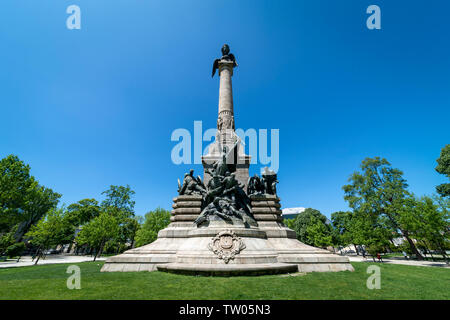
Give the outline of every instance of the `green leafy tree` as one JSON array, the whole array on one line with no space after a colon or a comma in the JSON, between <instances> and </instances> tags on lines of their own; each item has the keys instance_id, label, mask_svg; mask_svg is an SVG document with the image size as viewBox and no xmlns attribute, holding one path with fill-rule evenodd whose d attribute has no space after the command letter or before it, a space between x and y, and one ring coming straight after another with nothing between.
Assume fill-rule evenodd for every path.
<instances>
[{"instance_id":1,"label":"green leafy tree","mask_svg":"<svg viewBox=\"0 0 450 320\"><path fill-rule=\"evenodd\" d=\"M79 246L86 245L90 246L92 248L96 249L93 261L100 255L105 245L110 241L116 241L119 235L120 228L119 227L119 221L116 214L106 211L102 211L100 215L92 220L82 227L82 230L77 234L76 241Z\"/></svg>"},{"instance_id":2,"label":"green leafy tree","mask_svg":"<svg viewBox=\"0 0 450 320\"><path fill-rule=\"evenodd\" d=\"M323 221L316 217L312 216L309 224L306 229L307 237L309 242L313 245L317 247L325 248L332 245L332 236L329 228Z\"/></svg>"},{"instance_id":3,"label":"green leafy tree","mask_svg":"<svg viewBox=\"0 0 450 320\"><path fill-rule=\"evenodd\" d=\"M384 235L389 239L392 230L399 230L402 235L408 242L412 250L418 259L424 259L417 249L406 226L401 223L399 216L401 209L405 204L405 199L409 196L406 180L402 177L403 173L398 169L392 168L389 162L386 159L376 158L367 158L362 162L361 167L362 172L356 172L352 174L349 180L350 184L344 186L345 195L344 198L349 204L359 219L360 224L365 220L366 227L363 232L359 232L359 236L363 237L361 241L368 243L373 241L369 238L363 239L366 237L374 236L375 241L379 242L379 236Z\"/></svg>"},{"instance_id":4,"label":"green leafy tree","mask_svg":"<svg viewBox=\"0 0 450 320\"><path fill-rule=\"evenodd\" d=\"M295 229L295 219L293 218L289 219L283 219L283 222L285 226L293 230Z\"/></svg>"},{"instance_id":5,"label":"green leafy tree","mask_svg":"<svg viewBox=\"0 0 450 320\"><path fill-rule=\"evenodd\" d=\"M353 239L351 229L352 216L353 216L352 212L348 211L339 211L331 214L331 221L332 223L335 242L333 244L341 246L346 246L352 244Z\"/></svg>"},{"instance_id":6,"label":"green leafy tree","mask_svg":"<svg viewBox=\"0 0 450 320\"><path fill-rule=\"evenodd\" d=\"M433 198L426 196L420 197L422 198L411 197L405 201L406 205L402 209L399 216L400 223L408 228L415 239L429 251L432 249L440 251L442 255L446 258L446 249L448 245L448 235L449 217L448 204L449 200L445 199Z\"/></svg>"},{"instance_id":7,"label":"green leafy tree","mask_svg":"<svg viewBox=\"0 0 450 320\"><path fill-rule=\"evenodd\" d=\"M32 188L27 195L25 204L24 209L20 217L21 221L22 221L19 225L18 230L16 234L16 238L18 241L22 240L24 234L29 230L31 226L38 222L49 210L55 209L58 203L61 196L60 194L54 192L50 189L43 186L38 185L35 181Z\"/></svg>"},{"instance_id":8,"label":"green leafy tree","mask_svg":"<svg viewBox=\"0 0 450 320\"><path fill-rule=\"evenodd\" d=\"M55 246L65 244L70 242L75 231L73 225L69 224L65 218L65 208L52 208L37 224L32 226L25 236L28 238L30 243L38 247L37 260L36 258L35 264L37 264L44 251Z\"/></svg>"},{"instance_id":9,"label":"green leafy tree","mask_svg":"<svg viewBox=\"0 0 450 320\"><path fill-rule=\"evenodd\" d=\"M130 187L129 185L125 186L117 186L111 185L109 189L101 193L107 197L102 203L102 207L105 208L110 207L114 207L124 212L128 218L134 216L134 211L135 201L132 199L135 193Z\"/></svg>"},{"instance_id":10,"label":"green leafy tree","mask_svg":"<svg viewBox=\"0 0 450 320\"><path fill-rule=\"evenodd\" d=\"M118 253L122 250L119 248L126 248L126 246L133 247L135 242L136 234L140 227L140 221L143 217L138 217L123 217L120 220L119 235L117 239L117 243L115 244L116 248L116 253Z\"/></svg>"},{"instance_id":11,"label":"green leafy tree","mask_svg":"<svg viewBox=\"0 0 450 320\"><path fill-rule=\"evenodd\" d=\"M292 225L297 234L297 238L302 242L310 245L314 245L314 240L309 237L308 233L307 228L317 222L318 219L322 224L327 225L327 219L324 215L319 212L321 211L311 208L307 208L296 216Z\"/></svg>"},{"instance_id":12,"label":"green leafy tree","mask_svg":"<svg viewBox=\"0 0 450 320\"><path fill-rule=\"evenodd\" d=\"M441 151L440 156L437 160L438 165L435 169L437 172L446 176L450 179L450 144L447 144ZM443 197L450 197L450 183L445 183L436 187L437 192Z\"/></svg>"},{"instance_id":13,"label":"green leafy tree","mask_svg":"<svg viewBox=\"0 0 450 320\"><path fill-rule=\"evenodd\" d=\"M156 210L148 212L145 216L145 220L143 224L136 234L136 246L139 247L152 242L157 239L158 232L166 227L170 222L170 211L165 210L161 208L157 208Z\"/></svg>"},{"instance_id":14,"label":"green leafy tree","mask_svg":"<svg viewBox=\"0 0 450 320\"><path fill-rule=\"evenodd\" d=\"M84 199L72 204L67 207L67 218L73 225L77 226L81 226L88 222L95 217L99 216L100 212L100 207L97 200L93 199Z\"/></svg>"},{"instance_id":15,"label":"green leafy tree","mask_svg":"<svg viewBox=\"0 0 450 320\"><path fill-rule=\"evenodd\" d=\"M105 200L101 203L101 210L109 212L115 216L118 222L119 226L118 236L116 238L114 244L110 243L110 247L114 245L118 252L123 247L129 243L131 247L134 245L135 237L139 224L135 217L134 210L135 202L133 199L135 192L131 189L129 185L125 186L117 186L111 185L110 188L102 193L106 196Z\"/></svg>"},{"instance_id":16,"label":"green leafy tree","mask_svg":"<svg viewBox=\"0 0 450 320\"><path fill-rule=\"evenodd\" d=\"M30 167L20 160L17 156L10 155L0 160L0 232L8 232L12 226L21 222L19 217L23 210L27 193L31 187L34 180L30 175Z\"/></svg>"},{"instance_id":17,"label":"green leafy tree","mask_svg":"<svg viewBox=\"0 0 450 320\"><path fill-rule=\"evenodd\" d=\"M56 207L61 196L60 194L54 192L50 189L38 184L34 177L30 175L30 166L21 161L17 156L10 155L0 160L0 234L10 231L13 227L17 225L15 237L16 241L20 241L25 233L29 230L32 225L36 223L51 209Z\"/></svg>"},{"instance_id":18,"label":"green leafy tree","mask_svg":"<svg viewBox=\"0 0 450 320\"><path fill-rule=\"evenodd\" d=\"M0 256L6 255L6 252L10 246L14 245L16 242L14 235L16 231L16 228L14 228L11 231L0 236Z\"/></svg>"},{"instance_id":19,"label":"green leafy tree","mask_svg":"<svg viewBox=\"0 0 450 320\"><path fill-rule=\"evenodd\" d=\"M26 248L26 246L24 242L15 242L15 243L8 247L5 252L5 255L11 258L19 256L19 260L20 258L20 257L25 250Z\"/></svg>"}]
</instances>

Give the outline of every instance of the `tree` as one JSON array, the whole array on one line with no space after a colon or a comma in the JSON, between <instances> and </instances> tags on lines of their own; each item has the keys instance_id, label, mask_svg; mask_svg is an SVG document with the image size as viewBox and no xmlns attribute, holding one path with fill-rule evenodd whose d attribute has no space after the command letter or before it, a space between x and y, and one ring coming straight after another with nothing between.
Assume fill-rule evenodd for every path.
<instances>
[{"instance_id":1,"label":"tree","mask_svg":"<svg viewBox=\"0 0 450 320\"><path fill-rule=\"evenodd\" d=\"M10 155L0 160L0 232L8 232L12 226L20 222L19 216L24 207L26 195L34 180L30 175L30 167L19 160L18 156Z\"/></svg>"},{"instance_id":2,"label":"tree","mask_svg":"<svg viewBox=\"0 0 450 320\"><path fill-rule=\"evenodd\" d=\"M8 247L5 251L5 255L11 258L18 256L19 256L19 259L16 261L18 262L20 258L20 257L25 250L26 248L26 246L24 242L15 242L15 243Z\"/></svg>"},{"instance_id":3,"label":"tree","mask_svg":"<svg viewBox=\"0 0 450 320\"><path fill-rule=\"evenodd\" d=\"M25 201L24 209L20 215L20 220L22 221L19 225L18 230L15 236L18 241L22 240L24 234L29 230L31 226L35 224L50 210L55 209L58 204L61 195L52 191L52 190L43 186L38 185L37 181L35 181L32 186L27 195Z\"/></svg>"},{"instance_id":4,"label":"tree","mask_svg":"<svg viewBox=\"0 0 450 320\"><path fill-rule=\"evenodd\" d=\"M389 229L399 230L402 235L408 242L412 250L418 259L423 259L410 236L409 231L399 220L399 213L405 204L405 199L409 196L406 180L402 177L403 173L398 169L392 168L389 162L383 158L376 157L374 158L366 158L361 165L362 172L354 172L349 179L350 184L343 186L345 194L344 199L349 202L349 205L360 219L372 224L366 226L368 231L364 236L374 236L376 240L380 240L379 238L383 233L389 238ZM370 238L368 239L360 239L366 242L371 242ZM383 228L388 229L383 232Z\"/></svg>"},{"instance_id":5,"label":"tree","mask_svg":"<svg viewBox=\"0 0 450 320\"><path fill-rule=\"evenodd\" d=\"M95 261L98 255L102 252L103 248L108 241L114 241L119 235L119 223L118 219L115 214L107 211L102 211L99 216L93 219L85 225L83 227L76 237L76 241L78 245L88 245L91 247L96 249L95 255L93 261Z\"/></svg>"},{"instance_id":6,"label":"tree","mask_svg":"<svg viewBox=\"0 0 450 320\"><path fill-rule=\"evenodd\" d=\"M316 217L312 216L309 224L306 229L307 237L309 241L313 245L317 247L325 248L332 245L332 236L330 230L327 226L323 221Z\"/></svg>"},{"instance_id":7,"label":"tree","mask_svg":"<svg viewBox=\"0 0 450 320\"><path fill-rule=\"evenodd\" d=\"M145 220L143 224L136 234L136 246L139 247L152 242L157 239L158 232L166 227L170 222L170 212L158 207L156 210L148 212L145 216Z\"/></svg>"},{"instance_id":8,"label":"tree","mask_svg":"<svg viewBox=\"0 0 450 320\"><path fill-rule=\"evenodd\" d=\"M83 199L75 203L72 204L67 207L67 217L73 225L78 226L83 225L100 214L100 207L97 200L93 199Z\"/></svg>"},{"instance_id":9,"label":"tree","mask_svg":"<svg viewBox=\"0 0 450 320\"><path fill-rule=\"evenodd\" d=\"M60 208L53 208L43 217L39 220L37 224L32 226L25 236L30 239L29 242L38 247L37 252L37 258L34 264L37 264L41 256L43 251L60 244L65 244L71 241L74 231L74 227L70 224L69 224L65 218L65 207Z\"/></svg>"},{"instance_id":10,"label":"tree","mask_svg":"<svg viewBox=\"0 0 450 320\"><path fill-rule=\"evenodd\" d=\"M400 212L399 219L401 224L407 227L416 240L417 240L429 251L432 249L440 251L445 259L446 257L446 250L448 246L449 226L449 211L448 211L450 199L445 199L437 197L433 198L426 196L418 198L412 196L407 200L405 205Z\"/></svg>"},{"instance_id":11,"label":"tree","mask_svg":"<svg viewBox=\"0 0 450 320\"><path fill-rule=\"evenodd\" d=\"M135 201L132 200L132 198L135 193L128 184L125 188L125 186L117 186L111 185L109 189L101 193L106 195L106 199L102 203L102 208L113 207L119 209L125 213L128 218L134 216L134 209Z\"/></svg>"},{"instance_id":12,"label":"tree","mask_svg":"<svg viewBox=\"0 0 450 320\"><path fill-rule=\"evenodd\" d=\"M293 218L289 219L285 219L284 217L283 222L285 225L287 227L293 230L295 229L295 219Z\"/></svg>"},{"instance_id":13,"label":"tree","mask_svg":"<svg viewBox=\"0 0 450 320\"><path fill-rule=\"evenodd\" d=\"M435 169L437 172L446 176L450 179L450 144L448 144L441 150L440 157L436 160L438 164L436 168ZM445 183L436 187L437 192L443 197L450 197L450 183Z\"/></svg>"},{"instance_id":14,"label":"tree","mask_svg":"<svg viewBox=\"0 0 450 320\"><path fill-rule=\"evenodd\" d=\"M335 245L346 246L352 243L353 239L351 231L351 225L353 213L349 211L339 211L331 214L331 221L332 223L335 242Z\"/></svg>"},{"instance_id":15,"label":"tree","mask_svg":"<svg viewBox=\"0 0 450 320\"><path fill-rule=\"evenodd\" d=\"M0 237L0 256L6 255L6 253L9 247L15 244L16 242L14 238L14 235L16 231L16 228L12 228L14 229L10 231L12 232L5 233L1 236Z\"/></svg>"},{"instance_id":16,"label":"tree","mask_svg":"<svg viewBox=\"0 0 450 320\"><path fill-rule=\"evenodd\" d=\"M311 208L307 208L296 216L293 223L293 230L296 230L298 240L302 242L310 245L314 245L314 241L308 234L307 228L312 225L317 223L318 220L323 224L329 229L327 226L327 218L317 210Z\"/></svg>"},{"instance_id":17,"label":"tree","mask_svg":"<svg viewBox=\"0 0 450 320\"><path fill-rule=\"evenodd\" d=\"M21 161L17 156L10 155L0 160L0 233L9 232L13 227L17 225L17 230L14 236L16 241L20 241L29 228L40 220L42 216L46 214L48 210L56 207L61 196L60 194L54 192L50 189L38 184L34 177L30 175L30 166Z\"/></svg>"}]
</instances>

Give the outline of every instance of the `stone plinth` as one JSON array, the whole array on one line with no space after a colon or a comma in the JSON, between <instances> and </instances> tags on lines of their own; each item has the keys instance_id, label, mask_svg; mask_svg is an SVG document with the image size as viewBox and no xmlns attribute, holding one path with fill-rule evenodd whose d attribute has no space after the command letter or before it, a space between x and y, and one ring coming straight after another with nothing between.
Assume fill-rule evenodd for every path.
<instances>
[{"instance_id":1,"label":"stone plinth","mask_svg":"<svg viewBox=\"0 0 450 320\"><path fill-rule=\"evenodd\" d=\"M348 258L333 254L326 250L306 245L297 240L295 232L287 227L282 223L280 199L274 195L250 195L253 214L257 223L257 227L247 227L237 220L233 220L233 225L220 220L213 220L201 227L194 226L193 221L201 213L202 196L184 196L174 198L171 222L168 227L160 231L155 242L141 247L129 250L120 255L108 258L101 271L151 271L158 270L184 274L229 276L234 275L250 275L273 274L292 272L354 271ZM229 260L219 257L221 248L216 246L224 233L232 232L233 244L239 244Z\"/></svg>"},{"instance_id":2,"label":"stone plinth","mask_svg":"<svg viewBox=\"0 0 450 320\"><path fill-rule=\"evenodd\" d=\"M257 227L246 227L238 221L234 221L231 225L223 221L214 220L202 227L195 226L193 222L201 212L202 196L179 196L174 199L171 221L168 227L160 231L156 241L142 247L129 250L120 255L107 259L101 271L151 271L158 270L177 273L205 275L249 275L272 274L291 272L336 271L354 271L347 257L338 256L326 250L309 246L297 240L295 232L287 227L282 223L280 199L273 195L251 195L253 215L257 223ZM224 232L231 232L236 241L243 244L227 262L215 251L213 239Z\"/></svg>"}]
</instances>

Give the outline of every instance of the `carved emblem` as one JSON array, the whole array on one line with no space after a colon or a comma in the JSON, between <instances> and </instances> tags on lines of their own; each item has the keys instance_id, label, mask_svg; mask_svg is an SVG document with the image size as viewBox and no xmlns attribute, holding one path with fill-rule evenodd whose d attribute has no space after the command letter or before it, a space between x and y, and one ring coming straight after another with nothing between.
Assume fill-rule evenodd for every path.
<instances>
[{"instance_id":1,"label":"carved emblem","mask_svg":"<svg viewBox=\"0 0 450 320\"><path fill-rule=\"evenodd\" d=\"M218 259L222 259L226 263L234 259L235 255L239 254L239 252L246 248L246 247L242 239L237 236L233 231L229 230L225 230L217 234L211 241L208 245L209 250L218 256Z\"/></svg>"}]
</instances>

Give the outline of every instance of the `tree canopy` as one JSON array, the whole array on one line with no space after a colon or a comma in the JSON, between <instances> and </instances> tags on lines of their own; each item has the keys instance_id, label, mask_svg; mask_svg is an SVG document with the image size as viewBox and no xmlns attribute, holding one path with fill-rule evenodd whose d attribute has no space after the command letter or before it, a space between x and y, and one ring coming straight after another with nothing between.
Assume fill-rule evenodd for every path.
<instances>
[{"instance_id":1,"label":"tree canopy","mask_svg":"<svg viewBox=\"0 0 450 320\"><path fill-rule=\"evenodd\" d=\"M97 200L92 198L90 199L83 199L77 202L72 204L67 207L67 219L69 219L71 223L75 225L80 226L88 222L95 217L99 216L100 212L100 207Z\"/></svg>"},{"instance_id":2,"label":"tree canopy","mask_svg":"<svg viewBox=\"0 0 450 320\"><path fill-rule=\"evenodd\" d=\"M450 179L450 144L448 144L441 150L440 157L436 160L438 164L436 168L435 169L437 172L446 176ZM446 197L450 197L450 183L444 183L444 184L437 185L436 190L441 196Z\"/></svg>"},{"instance_id":3,"label":"tree canopy","mask_svg":"<svg viewBox=\"0 0 450 320\"><path fill-rule=\"evenodd\" d=\"M102 203L102 207L105 208L110 207L114 207L122 211L129 217L134 216L134 211L135 201L132 199L135 193L130 187L129 185L125 186L119 186L111 185L109 189L101 193L107 196Z\"/></svg>"},{"instance_id":4,"label":"tree canopy","mask_svg":"<svg viewBox=\"0 0 450 320\"><path fill-rule=\"evenodd\" d=\"M152 242L156 240L158 232L166 227L170 222L170 212L161 208L158 208L153 211L148 212L145 216L145 220L143 224L136 234L136 246L141 246Z\"/></svg>"},{"instance_id":5,"label":"tree canopy","mask_svg":"<svg viewBox=\"0 0 450 320\"><path fill-rule=\"evenodd\" d=\"M16 232L14 236L17 241L20 241L25 233L29 230L32 225L36 223L51 209L56 208L61 195L46 187L39 185L38 181L30 174L30 166L21 161L17 156L10 155L0 160L0 233L9 232L13 227L17 225Z\"/></svg>"},{"instance_id":6,"label":"tree canopy","mask_svg":"<svg viewBox=\"0 0 450 320\"><path fill-rule=\"evenodd\" d=\"M94 257L94 262L105 245L109 241L113 241L117 239L119 235L119 223L118 219L116 215L110 212L106 211L102 211L99 216L93 219L83 226L81 230L76 237L76 241L78 245L88 245L91 247L96 249L96 253Z\"/></svg>"},{"instance_id":7,"label":"tree canopy","mask_svg":"<svg viewBox=\"0 0 450 320\"><path fill-rule=\"evenodd\" d=\"M331 235L331 229L327 222L327 218L318 210L311 208L307 208L302 212L297 215L292 222L288 222L291 228L296 231L298 240L304 243L311 245L323 246L329 245L328 243L328 239ZM323 243L327 243L326 245Z\"/></svg>"},{"instance_id":8,"label":"tree canopy","mask_svg":"<svg viewBox=\"0 0 450 320\"><path fill-rule=\"evenodd\" d=\"M67 219L65 219L66 211L64 207L60 208L54 208L48 211L48 213L38 221L36 225L31 226L30 231L26 232L26 236L29 240L29 242L38 247L40 251L48 249L51 247L68 243L72 240L75 229L73 225L69 223ZM39 253L36 262L37 263L39 259Z\"/></svg>"},{"instance_id":9,"label":"tree canopy","mask_svg":"<svg viewBox=\"0 0 450 320\"><path fill-rule=\"evenodd\" d=\"M400 218L401 213L405 211L402 208L407 204L407 199L411 196L407 190L408 185L406 181L403 177L403 172L398 169L392 167L388 161L379 157L363 159L361 166L361 172L355 172L350 176L348 185L342 186L345 193L344 198L353 210L356 219L353 224L355 233L354 238L365 244L379 247L389 238L391 233L398 231L405 237L414 253L419 259L423 258L414 243L410 236L410 231Z\"/></svg>"}]
</instances>

